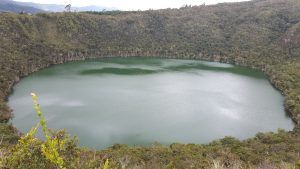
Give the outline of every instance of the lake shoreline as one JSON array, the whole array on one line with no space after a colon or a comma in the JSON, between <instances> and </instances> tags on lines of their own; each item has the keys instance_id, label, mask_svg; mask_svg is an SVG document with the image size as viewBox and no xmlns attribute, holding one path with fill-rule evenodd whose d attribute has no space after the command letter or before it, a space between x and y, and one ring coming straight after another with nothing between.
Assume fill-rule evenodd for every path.
<instances>
[{"instance_id":1,"label":"lake shoreline","mask_svg":"<svg viewBox=\"0 0 300 169\"><path fill-rule=\"evenodd\" d=\"M23 132L27 132L36 123L35 114L31 109L31 100L28 94L33 91L39 95L41 105L51 128L61 129L63 128L79 138L81 145L99 149L110 147L115 143L134 145L150 145L155 142L172 144L173 142L207 144L212 141L227 136L233 136L242 140L252 137L258 132L276 131L280 128L290 131L294 128L292 120L286 116L283 107L283 96L271 86L263 72L227 64L216 63L193 60L134 57L123 58L119 57L103 59L92 59L84 61L75 61L45 69L31 75L14 88L15 92L10 96L8 104L14 109L15 118L11 122ZM205 132L209 130L213 131L209 134ZM97 141L103 142L100 146ZM184 137L179 133L185 133ZM71 112L72 116L68 117Z\"/></svg>"},{"instance_id":2,"label":"lake shoreline","mask_svg":"<svg viewBox=\"0 0 300 169\"><path fill-rule=\"evenodd\" d=\"M93 54L99 54L99 56L91 55L84 55L89 52L85 51L85 53L81 52L68 52L64 54L58 54L59 57L54 58L51 62L46 64L34 66L24 72L21 72L21 75L15 77L13 82L11 82L7 90L7 93L2 100L7 101L9 95L13 90L13 86L20 81L20 79L32 73L51 66L53 65L62 64L68 62L84 60L89 59L97 59L115 57L144 57L155 58L176 59L180 59L195 60L215 62L231 64L238 66L240 66L262 71L275 89L279 90L282 95L286 98L286 94L286 92L279 87L276 82L275 77L272 73L268 67L270 65L249 65L243 61L237 61L233 60L229 57L214 56L210 57L208 56L204 57L200 54L194 54L190 56L185 56L185 57L165 55L166 56L145 55L138 55L135 53L129 54L131 53L127 52L123 55L106 54L106 55L100 54L100 52L96 52L93 50ZM293 112L286 104L286 100L285 98L285 102L284 106L287 113L292 119L296 123L294 130L298 129L300 124L297 118L296 119L297 112ZM1 121L8 122L11 117L13 117L12 109L10 109L4 113L6 118L1 119ZM154 52L145 51L147 52L139 52L148 54Z\"/></svg>"}]
</instances>

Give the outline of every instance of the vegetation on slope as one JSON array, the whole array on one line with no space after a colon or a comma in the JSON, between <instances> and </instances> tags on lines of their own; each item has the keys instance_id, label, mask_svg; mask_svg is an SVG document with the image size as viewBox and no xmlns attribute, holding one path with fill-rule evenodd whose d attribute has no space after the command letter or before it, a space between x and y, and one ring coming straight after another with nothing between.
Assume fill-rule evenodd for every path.
<instances>
[{"instance_id":1,"label":"vegetation on slope","mask_svg":"<svg viewBox=\"0 0 300 169\"><path fill-rule=\"evenodd\" d=\"M1 0L0 3L0 13L3 12L7 12L22 13L20 12L34 13L43 12L43 10L37 8L24 5L20 4L17 3L17 2L10 0Z\"/></svg>"},{"instance_id":2,"label":"vegetation on slope","mask_svg":"<svg viewBox=\"0 0 300 169\"><path fill-rule=\"evenodd\" d=\"M52 131L48 129L39 106L36 95L32 94L35 109L40 120L37 126L32 128L27 134L19 139L18 143L5 149L1 148L0 165L1 168L29 168L33 169L44 168L97 168L101 166L105 169L108 169L108 157L111 161L110 168L133 168L137 166L140 168L221 168L254 168L255 166L266 167L291 168L295 168L297 160L297 154L300 150L300 140L296 135L279 130L277 134L271 133L264 134L259 132L255 138L241 142L235 138L229 137L213 142L208 145L198 145L192 144L184 145L175 143L167 147L157 144L150 148L137 147L131 148L125 145L116 145L104 151L94 152L78 148L76 138L71 138L64 130L60 131ZM35 138L35 135L40 125L46 138L44 142ZM262 159L266 160L262 164Z\"/></svg>"},{"instance_id":3,"label":"vegetation on slope","mask_svg":"<svg viewBox=\"0 0 300 169\"><path fill-rule=\"evenodd\" d=\"M203 168L211 166L214 158L226 166L232 166L231 161L235 161L245 167L255 166L272 165L282 168L282 163L293 166L299 157L300 151L300 70L300 0L255 0L249 2L222 4L211 6L196 6L177 9L151 10L147 11L98 13L64 13L27 15L7 14L0 14L0 114L2 141L3 145L15 143L18 137L13 127L7 122L12 116L11 111L5 101L13 86L20 78L40 69L52 65L74 60L81 60L87 58L114 56L153 56L169 58L180 58L199 59L231 63L263 70L274 86L281 91L285 98L285 106L287 111L296 123L295 129L290 132L284 132L259 134L254 138L242 142L229 137L212 143L208 145L188 145L174 144L169 147L157 146L150 148L132 148L121 145L117 145L107 150L94 153L89 150L78 150L82 163L91 168L97 166L98 162L108 157L112 159L112 165L121 166L147 168L163 168L168 165L178 168Z\"/></svg>"}]
</instances>

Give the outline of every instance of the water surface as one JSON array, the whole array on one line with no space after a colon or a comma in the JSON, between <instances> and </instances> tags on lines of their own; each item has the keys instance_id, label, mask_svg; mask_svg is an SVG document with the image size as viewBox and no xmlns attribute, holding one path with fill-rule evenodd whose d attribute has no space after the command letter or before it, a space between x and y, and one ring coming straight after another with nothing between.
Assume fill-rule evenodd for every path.
<instances>
[{"instance_id":1,"label":"water surface","mask_svg":"<svg viewBox=\"0 0 300 169\"><path fill-rule=\"evenodd\" d=\"M55 66L34 73L20 81L14 88L14 92L9 98L9 104L14 110L13 124L22 132L26 132L39 121L33 109L30 91L38 94L42 110L50 128L59 129L65 128L73 135L78 135L81 145L93 148L105 148L116 143L134 145L149 145L155 142L166 144L177 142L186 143L206 143L225 136L232 136L242 139L253 137L257 132L276 131L279 127L290 131L293 127L293 121L284 113L283 98L278 91L273 88L261 72L226 64L188 60L171 60L143 58L109 58L103 59L73 62Z\"/></svg>"}]
</instances>

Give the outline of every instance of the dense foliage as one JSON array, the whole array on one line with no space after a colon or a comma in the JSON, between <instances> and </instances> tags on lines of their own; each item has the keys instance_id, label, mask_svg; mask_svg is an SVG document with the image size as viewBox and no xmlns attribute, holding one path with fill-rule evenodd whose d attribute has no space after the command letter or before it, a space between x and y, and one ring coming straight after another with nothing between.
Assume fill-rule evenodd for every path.
<instances>
[{"instance_id":1,"label":"dense foliage","mask_svg":"<svg viewBox=\"0 0 300 169\"><path fill-rule=\"evenodd\" d=\"M0 14L0 128L2 136L1 154L11 152L3 145L14 144L18 137L14 128L7 122L12 116L11 111L5 101L15 82L32 72L48 66L74 60L81 60L87 58L115 56L145 56L154 57L199 59L231 63L262 70L268 77L273 85L282 92L285 97L285 105L287 112L296 123L294 131L289 132L280 131L277 133L260 133L254 138L243 141L228 137L207 145L188 145L174 144L169 147L156 145L150 148L133 148L122 145L117 145L109 149L97 152L86 150L79 150L80 165L89 168L94 168L108 158L112 159L109 165L118 167L161 168L167 167L186 168L202 168L221 165L229 167L239 165L244 167L259 166L276 166L280 168L287 168L295 166L295 162L300 158L300 28L300 0L254 0L249 2L222 4L211 6L187 6L180 9L171 9L125 12L121 12L55 13L30 15ZM38 140L36 144L44 144Z\"/></svg>"}]
</instances>

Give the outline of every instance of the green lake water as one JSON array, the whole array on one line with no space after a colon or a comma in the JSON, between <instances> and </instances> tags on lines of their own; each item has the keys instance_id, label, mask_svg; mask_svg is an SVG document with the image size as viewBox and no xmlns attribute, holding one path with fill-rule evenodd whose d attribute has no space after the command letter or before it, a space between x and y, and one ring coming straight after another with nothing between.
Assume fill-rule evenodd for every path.
<instances>
[{"instance_id":1,"label":"green lake water","mask_svg":"<svg viewBox=\"0 0 300 169\"><path fill-rule=\"evenodd\" d=\"M14 91L9 98L9 105L13 109L14 117L12 122L20 131L25 133L39 122L34 110L30 92L38 93L40 104L49 128L56 129L65 129L73 135L78 136L81 145L87 147L101 149L117 144L140 145L148 146L155 142L166 144L177 142L184 143L207 143L215 139L223 138L225 136L232 136L242 139L253 137L258 132L276 131L280 128L290 131L294 126L292 120L285 114L283 103L283 98L279 92L272 87L262 72L226 64L189 60L141 58L108 58L102 59L72 62L47 68L34 73L23 79L14 87Z\"/></svg>"}]
</instances>

